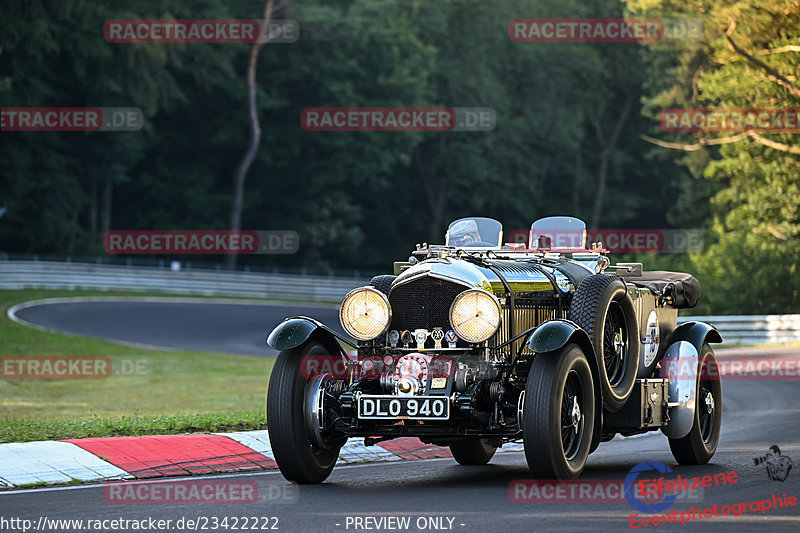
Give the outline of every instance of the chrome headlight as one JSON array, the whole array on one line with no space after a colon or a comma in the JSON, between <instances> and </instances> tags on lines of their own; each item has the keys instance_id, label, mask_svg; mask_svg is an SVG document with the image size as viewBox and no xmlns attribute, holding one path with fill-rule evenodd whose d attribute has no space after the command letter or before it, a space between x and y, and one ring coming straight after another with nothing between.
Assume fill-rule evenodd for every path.
<instances>
[{"instance_id":1,"label":"chrome headlight","mask_svg":"<svg viewBox=\"0 0 800 533\"><path fill-rule=\"evenodd\" d=\"M391 309L387 297L381 292L371 287L361 287L351 291L345 296L340 308L340 322L345 331L355 338L361 340L370 340L376 338L387 330L391 321Z\"/></svg>"},{"instance_id":2,"label":"chrome headlight","mask_svg":"<svg viewBox=\"0 0 800 533\"><path fill-rule=\"evenodd\" d=\"M495 296L482 289L469 289L459 294L454 300L450 310L450 319L452 327L458 336L469 343L480 343L491 337L499 328L501 321L501 310L499 302Z\"/></svg>"}]
</instances>

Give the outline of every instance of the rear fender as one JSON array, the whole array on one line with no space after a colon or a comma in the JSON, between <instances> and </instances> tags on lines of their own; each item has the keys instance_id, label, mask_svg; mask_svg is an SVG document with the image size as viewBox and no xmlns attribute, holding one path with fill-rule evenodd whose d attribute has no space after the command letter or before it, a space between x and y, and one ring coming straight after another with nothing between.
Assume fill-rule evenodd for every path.
<instances>
[{"instance_id":1,"label":"rear fender","mask_svg":"<svg viewBox=\"0 0 800 533\"><path fill-rule=\"evenodd\" d=\"M668 348L679 341L686 341L692 344L699 353L702 349L703 344L707 342L712 343L721 343L722 339L718 330L713 326L703 322L691 321L682 324L675 329L669 337L667 344Z\"/></svg>"},{"instance_id":2,"label":"rear fender","mask_svg":"<svg viewBox=\"0 0 800 533\"><path fill-rule=\"evenodd\" d=\"M697 374L699 358L703 345L707 342L720 343L722 339L718 331L711 325L701 322L687 322L678 327L670 336L668 346L661 364L661 377L668 379L669 423L661 429L666 436L674 439L684 437L690 432L694 422L698 379Z\"/></svg>"}]
</instances>

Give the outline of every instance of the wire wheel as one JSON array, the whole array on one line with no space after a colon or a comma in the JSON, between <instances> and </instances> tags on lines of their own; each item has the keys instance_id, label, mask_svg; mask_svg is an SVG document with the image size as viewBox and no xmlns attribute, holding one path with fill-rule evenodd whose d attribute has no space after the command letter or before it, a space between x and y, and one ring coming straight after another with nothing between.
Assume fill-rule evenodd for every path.
<instances>
[{"instance_id":1,"label":"wire wheel","mask_svg":"<svg viewBox=\"0 0 800 533\"><path fill-rule=\"evenodd\" d=\"M525 403L521 411L523 439L526 459L533 475L538 479L576 479L585 466L591 444L595 418L595 393L590 366L582 349L577 344L569 344L557 351L538 353L534 358L526 385L525 394L519 399Z\"/></svg>"},{"instance_id":2,"label":"wire wheel","mask_svg":"<svg viewBox=\"0 0 800 533\"><path fill-rule=\"evenodd\" d=\"M640 344L636 312L626 286L622 280L615 276L607 274L597 274L585 278L578 287L570 304L569 318L584 330L588 335L594 348L597 364L604 409L610 412L617 412L625 405L634 387L639 364L640 352Z\"/></svg>"},{"instance_id":3,"label":"wire wheel","mask_svg":"<svg viewBox=\"0 0 800 533\"><path fill-rule=\"evenodd\" d=\"M715 424L715 419L718 415L717 406L718 401L714 394L716 389L715 384L707 377L712 375L709 362L705 360L700 370L700 375L706 377L701 377L699 387L699 393L696 401L699 402L698 409L698 418L700 433L704 444L708 446L714 436Z\"/></svg>"},{"instance_id":4,"label":"wire wheel","mask_svg":"<svg viewBox=\"0 0 800 533\"><path fill-rule=\"evenodd\" d=\"M579 449L583 435L584 427L584 418L582 407L585 403L585 396L580 378L575 370L571 370L568 375L562 396L561 419L561 430L562 446L566 459L571 460L575 458Z\"/></svg>"},{"instance_id":5,"label":"wire wheel","mask_svg":"<svg viewBox=\"0 0 800 533\"><path fill-rule=\"evenodd\" d=\"M628 358L629 334L625 314L618 302L612 301L609 308L603 330L604 340L603 345L604 349L603 360L609 382L612 387L618 386L623 379Z\"/></svg>"},{"instance_id":6,"label":"wire wheel","mask_svg":"<svg viewBox=\"0 0 800 533\"><path fill-rule=\"evenodd\" d=\"M712 350L708 344L703 344L699 355L700 361L698 368L697 391L695 399L694 422L692 427L688 434L681 438L669 438L669 444L673 455L679 464L688 465L707 464L716 451L719 441L721 430L723 399L718 364Z\"/></svg>"}]
</instances>

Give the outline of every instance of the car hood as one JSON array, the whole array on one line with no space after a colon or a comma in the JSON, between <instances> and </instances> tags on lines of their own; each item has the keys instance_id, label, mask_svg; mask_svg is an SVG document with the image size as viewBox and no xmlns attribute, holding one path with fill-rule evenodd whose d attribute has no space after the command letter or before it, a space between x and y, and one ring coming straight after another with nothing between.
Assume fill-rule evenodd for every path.
<instances>
[{"instance_id":1,"label":"car hood","mask_svg":"<svg viewBox=\"0 0 800 533\"><path fill-rule=\"evenodd\" d=\"M492 269L457 258L433 258L421 262L403 271L393 283L393 287L411 282L424 276L428 276L460 284L468 288L480 288L495 294L505 294L504 286L499 276ZM538 269L543 268L554 276L561 290L565 292L575 289L572 280L558 268L558 264L548 265L534 265L523 261L501 260L488 261L494 270L498 271L507 281L514 292L535 292L552 290L552 285L548 278Z\"/></svg>"}]
</instances>

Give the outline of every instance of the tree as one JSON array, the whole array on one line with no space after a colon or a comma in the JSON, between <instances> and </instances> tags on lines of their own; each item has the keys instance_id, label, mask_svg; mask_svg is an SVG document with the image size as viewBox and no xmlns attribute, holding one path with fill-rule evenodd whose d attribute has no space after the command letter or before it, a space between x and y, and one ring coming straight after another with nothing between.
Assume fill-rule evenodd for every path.
<instances>
[{"instance_id":1,"label":"tree","mask_svg":"<svg viewBox=\"0 0 800 533\"><path fill-rule=\"evenodd\" d=\"M800 206L800 151L793 144L795 134L787 132L768 133L747 131L735 133L711 133L680 134L676 140L668 139L666 134L645 134L642 138L656 145L675 151L675 158L714 186L710 189L713 221L710 225L711 244L704 253L692 258L706 289L704 310L729 313L788 312L800 309ZM659 108L676 107L736 109L777 109L798 108L800 95L794 75L800 65L800 47L796 41L800 31L800 5L794 2L683 0L626 0L627 5L635 12L652 8L669 13L702 13L705 31L701 41L664 47L654 45L650 55L652 82L646 107L653 117Z\"/></svg>"},{"instance_id":2,"label":"tree","mask_svg":"<svg viewBox=\"0 0 800 533\"><path fill-rule=\"evenodd\" d=\"M250 139L247 149L235 171L234 178L234 191L230 217L230 231L241 231L241 220L243 205L244 188L247 174L255 158L261 137L261 128L258 116L257 105L256 71L259 52L272 36L269 30L273 12L274 0L267 0L265 6L263 24L259 33L258 39L251 48L248 64L247 75L248 113L250 127ZM236 267L237 254L228 254L226 261L226 266L231 269Z\"/></svg>"}]
</instances>

